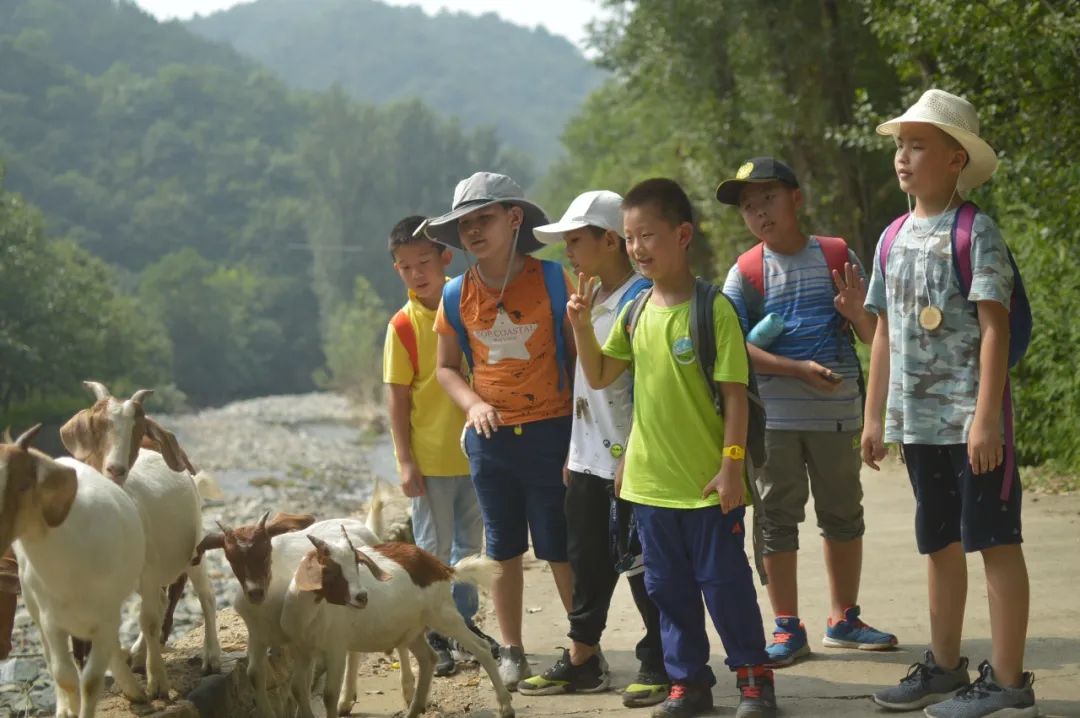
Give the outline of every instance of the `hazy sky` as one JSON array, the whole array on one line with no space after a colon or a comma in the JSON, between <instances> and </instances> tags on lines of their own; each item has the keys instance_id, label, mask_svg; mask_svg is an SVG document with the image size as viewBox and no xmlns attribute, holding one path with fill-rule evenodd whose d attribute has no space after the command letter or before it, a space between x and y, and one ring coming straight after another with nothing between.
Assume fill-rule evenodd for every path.
<instances>
[{"instance_id":1,"label":"hazy sky","mask_svg":"<svg viewBox=\"0 0 1080 718\"><path fill-rule=\"evenodd\" d=\"M393 5L418 5L431 14L443 8L477 14L493 11L509 21L530 27L542 24L551 32L563 35L581 46L585 37L585 25L601 11L596 0L383 0ZM197 13L204 15L238 4L239 0L134 0L137 4L160 19L180 18L185 19Z\"/></svg>"}]
</instances>

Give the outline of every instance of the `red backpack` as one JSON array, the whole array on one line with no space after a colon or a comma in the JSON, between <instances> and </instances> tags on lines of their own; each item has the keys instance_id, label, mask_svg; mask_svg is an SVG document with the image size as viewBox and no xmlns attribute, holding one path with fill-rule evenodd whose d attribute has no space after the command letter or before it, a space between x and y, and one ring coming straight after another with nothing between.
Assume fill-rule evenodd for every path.
<instances>
[{"instance_id":1,"label":"red backpack","mask_svg":"<svg viewBox=\"0 0 1080 718\"><path fill-rule=\"evenodd\" d=\"M410 318L403 308L395 313L390 322L390 324L404 347L408 355L415 376L419 374L419 360L417 340L416 334Z\"/></svg>"},{"instance_id":2,"label":"red backpack","mask_svg":"<svg viewBox=\"0 0 1080 718\"><path fill-rule=\"evenodd\" d=\"M746 304L750 327L764 316L765 285L764 280L764 243L760 242L753 247L740 255L737 261L737 267L743 278L743 297ZM849 260L848 245L844 239L837 237L826 237L814 235L818 242L831 274L834 269L843 275L845 265Z\"/></svg>"}]
</instances>

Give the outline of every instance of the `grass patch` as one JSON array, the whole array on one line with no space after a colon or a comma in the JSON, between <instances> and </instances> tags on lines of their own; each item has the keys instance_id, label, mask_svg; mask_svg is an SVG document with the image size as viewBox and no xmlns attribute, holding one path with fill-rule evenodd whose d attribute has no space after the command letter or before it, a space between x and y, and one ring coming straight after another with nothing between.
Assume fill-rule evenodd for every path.
<instances>
[{"instance_id":1,"label":"grass patch","mask_svg":"<svg viewBox=\"0 0 1080 718\"><path fill-rule=\"evenodd\" d=\"M1038 493L1047 494L1059 494L1080 492L1080 475L1063 470L1052 462L1036 467L1021 467L1021 478L1024 489Z\"/></svg>"}]
</instances>

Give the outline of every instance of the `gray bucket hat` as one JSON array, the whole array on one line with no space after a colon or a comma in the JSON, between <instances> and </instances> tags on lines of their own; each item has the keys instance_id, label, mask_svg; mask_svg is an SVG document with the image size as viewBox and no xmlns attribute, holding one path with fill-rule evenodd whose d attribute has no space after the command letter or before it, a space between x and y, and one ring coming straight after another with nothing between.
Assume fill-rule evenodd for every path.
<instances>
[{"instance_id":1,"label":"gray bucket hat","mask_svg":"<svg viewBox=\"0 0 1080 718\"><path fill-rule=\"evenodd\" d=\"M533 229L548 223L548 219L541 207L523 198L522 188L507 175L487 172L477 172L468 178L460 181L455 188L451 211L441 216L431 219L417 229L417 234L424 234L430 239L458 249L463 249L459 236L457 222L464 215L490 205L506 203L520 207L524 213L524 219L519 231L517 250L524 253L529 253L541 248L542 244L534 237Z\"/></svg>"}]
</instances>

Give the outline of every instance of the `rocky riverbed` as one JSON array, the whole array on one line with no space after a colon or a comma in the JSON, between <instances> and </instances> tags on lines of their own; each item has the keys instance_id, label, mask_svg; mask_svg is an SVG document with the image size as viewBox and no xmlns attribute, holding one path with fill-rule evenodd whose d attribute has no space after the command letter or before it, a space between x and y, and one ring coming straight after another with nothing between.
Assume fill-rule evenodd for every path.
<instances>
[{"instance_id":1,"label":"rocky riverbed","mask_svg":"<svg viewBox=\"0 0 1080 718\"><path fill-rule=\"evenodd\" d=\"M224 492L224 499L206 502L203 523L210 531L218 520L229 526L252 522L267 511L310 512L321 518L354 514L367 504L377 477L396 483L392 452L381 412L373 407L359 407L337 394L315 393L303 395L267 397L233 403L217 409L182 415L152 415L173 432L199 469L211 471ZM20 602L14 635L12 657L0 663L0 716L24 716L51 715L55 707L53 691L43 657L37 630ZM228 606L234 580L220 551L206 555L220 608ZM174 636L180 636L201 620L199 604L189 587L175 613ZM125 608L122 643L129 645L137 634L138 599L132 598Z\"/></svg>"}]
</instances>

